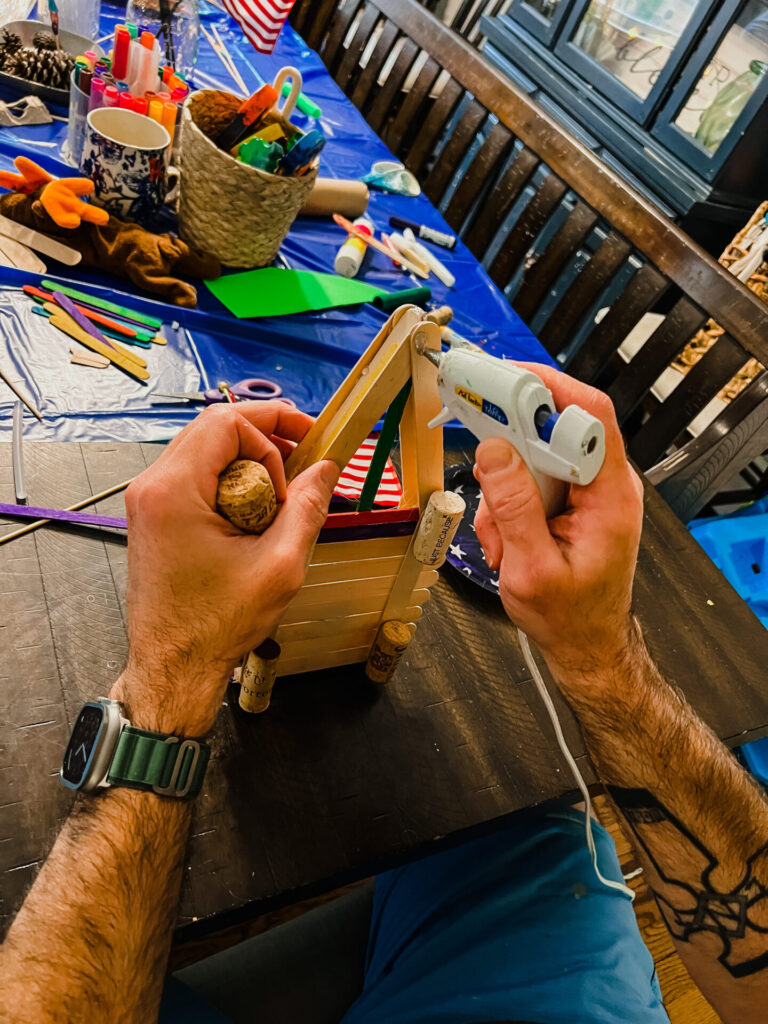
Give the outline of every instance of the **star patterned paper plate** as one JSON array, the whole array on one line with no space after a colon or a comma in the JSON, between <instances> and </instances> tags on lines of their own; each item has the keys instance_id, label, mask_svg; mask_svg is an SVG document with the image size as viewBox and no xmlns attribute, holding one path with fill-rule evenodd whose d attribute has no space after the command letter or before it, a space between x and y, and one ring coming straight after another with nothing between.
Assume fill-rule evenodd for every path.
<instances>
[{"instance_id":1,"label":"star patterned paper plate","mask_svg":"<svg viewBox=\"0 0 768 1024\"><path fill-rule=\"evenodd\" d=\"M497 595L499 591L499 573L489 568L485 560L482 547L475 533L474 520L481 495L480 488L472 473L472 465L466 464L445 469L445 489L457 493L465 500L467 508L446 559L447 563L465 577L486 590Z\"/></svg>"}]
</instances>

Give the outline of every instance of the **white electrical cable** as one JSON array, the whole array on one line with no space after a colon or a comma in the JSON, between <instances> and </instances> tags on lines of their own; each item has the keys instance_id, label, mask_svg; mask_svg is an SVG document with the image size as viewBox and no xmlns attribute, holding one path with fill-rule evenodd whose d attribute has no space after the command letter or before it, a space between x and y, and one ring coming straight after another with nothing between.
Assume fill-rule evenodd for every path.
<instances>
[{"instance_id":1,"label":"white electrical cable","mask_svg":"<svg viewBox=\"0 0 768 1024\"><path fill-rule=\"evenodd\" d=\"M597 852L592 825L590 794L576 762L567 745L557 713L543 678L532 653L527 635L518 628L518 635L525 662L533 677L537 689L551 721L559 747L568 765L585 802L586 840L591 857L595 873L599 881L607 888L621 892L634 901L636 895L631 888L623 883L608 879L601 873L598 863Z\"/></svg>"}]
</instances>

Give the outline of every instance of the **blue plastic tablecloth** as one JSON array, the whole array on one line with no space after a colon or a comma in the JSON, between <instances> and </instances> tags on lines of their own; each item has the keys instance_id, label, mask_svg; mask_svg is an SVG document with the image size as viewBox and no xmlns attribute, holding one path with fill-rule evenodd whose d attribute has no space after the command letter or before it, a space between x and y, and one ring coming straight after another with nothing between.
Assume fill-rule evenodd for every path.
<instances>
[{"instance_id":1,"label":"blue plastic tablecloth","mask_svg":"<svg viewBox=\"0 0 768 1024\"><path fill-rule=\"evenodd\" d=\"M38 276L0 267L0 366L26 387L46 418L42 425L25 413L25 436L42 440L169 440L198 410L153 402L153 393L193 390L223 379L233 383L248 376L268 377L280 383L286 395L311 414L318 413L387 317L367 304L319 313L245 321L235 321L201 283L198 310L185 310L139 295L128 281L90 271L71 270L49 261L49 276L78 285L132 307L155 312L166 321L167 346L146 351L151 377L148 387L133 381L116 369L94 370L69 363L69 340L31 312L31 302L21 291L22 283L38 283ZM203 23L215 22L250 89L272 80L281 66L293 64L303 72L305 93L322 108L320 126L328 141L322 154L320 173L324 177L357 178L368 172L373 162L392 156L333 81L319 58L287 24L271 57L258 54L250 46L233 20L201 0ZM455 311L454 329L472 340L487 340L486 349L497 355L550 362L549 357L460 241L454 251L436 250L456 278L456 288L448 290L432 276L429 281L435 304L449 303ZM332 271L334 257L345 234L326 219L298 218L281 249L282 264L297 269ZM57 121L52 125L0 130L0 167L10 168L16 154L25 153L59 176L74 173L60 156L67 125ZM372 191L369 213L378 228L387 229L389 217L394 214L447 231L451 231L425 197L409 198ZM370 252L360 278L388 290L409 287L413 283L384 256ZM223 66L202 36L198 68L227 88L234 88ZM107 37L124 15L124 5L102 4L102 34ZM9 435L13 397L0 382L0 430ZM297 112L292 119L302 128L315 123ZM210 87L207 81L192 79L193 86ZM2 92L3 99L18 98Z\"/></svg>"}]
</instances>

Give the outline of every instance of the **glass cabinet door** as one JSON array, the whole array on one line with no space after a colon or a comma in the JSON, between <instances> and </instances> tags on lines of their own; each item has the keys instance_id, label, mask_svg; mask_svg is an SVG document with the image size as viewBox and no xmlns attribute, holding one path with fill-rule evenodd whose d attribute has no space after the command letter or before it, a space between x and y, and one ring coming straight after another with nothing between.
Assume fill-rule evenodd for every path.
<instances>
[{"instance_id":1,"label":"glass cabinet door","mask_svg":"<svg viewBox=\"0 0 768 1024\"><path fill-rule=\"evenodd\" d=\"M513 0L507 14L506 18L522 26L538 39L546 44L552 42L562 21L568 10L573 4L574 0Z\"/></svg>"},{"instance_id":2,"label":"glass cabinet door","mask_svg":"<svg viewBox=\"0 0 768 1024\"><path fill-rule=\"evenodd\" d=\"M730 25L719 15L704 42L713 39L706 51L698 52L692 57L668 103L660 114L654 134L664 140L665 144L686 147L685 160L704 173L720 163L721 148L731 149L734 141L740 134L740 125L750 120L754 110L762 101L768 88L768 0L748 0L737 13L731 11Z\"/></svg>"},{"instance_id":3,"label":"glass cabinet door","mask_svg":"<svg viewBox=\"0 0 768 1024\"><path fill-rule=\"evenodd\" d=\"M711 0L585 0L569 18L558 47L559 54L571 67L634 118L642 122L646 119L702 26L706 14L713 5Z\"/></svg>"}]
</instances>

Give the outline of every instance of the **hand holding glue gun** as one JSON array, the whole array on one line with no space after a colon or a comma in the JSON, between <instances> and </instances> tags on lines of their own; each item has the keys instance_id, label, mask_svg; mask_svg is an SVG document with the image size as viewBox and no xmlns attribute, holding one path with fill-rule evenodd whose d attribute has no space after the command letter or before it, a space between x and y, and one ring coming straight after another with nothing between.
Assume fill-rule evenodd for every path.
<instances>
[{"instance_id":1,"label":"hand holding glue gun","mask_svg":"<svg viewBox=\"0 0 768 1024\"><path fill-rule=\"evenodd\" d=\"M438 390L445 407L429 425L434 428L457 417L480 441L493 437L502 437L514 445L537 483L547 516L556 516L564 509L568 483L584 485L592 482L601 468L605 454L605 434L602 421L576 404L570 404L561 412L557 412L552 392L534 371L511 361L499 359L470 345L455 345L448 352L440 353L426 350L422 353L438 367Z\"/></svg>"}]
</instances>

